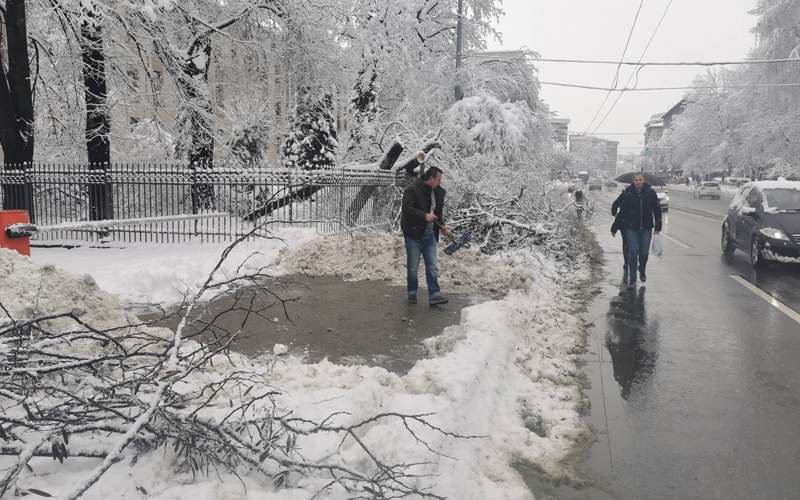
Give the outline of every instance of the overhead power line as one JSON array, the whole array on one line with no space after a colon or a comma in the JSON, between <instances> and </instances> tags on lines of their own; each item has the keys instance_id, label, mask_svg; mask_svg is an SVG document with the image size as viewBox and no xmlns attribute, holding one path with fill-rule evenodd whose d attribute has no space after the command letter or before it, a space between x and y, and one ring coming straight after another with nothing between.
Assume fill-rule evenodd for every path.
<instances>
[{"instance_id":1,"label":"overhead power line","mask_svg":"<svg viewBox=\"0 0 800 500\"><path fill-rule=\"evenodd\" d=\"M638 62L641 62L648 50L660 27L673 1L674 0L670 0L666 7L646 46L642 52ZM623 94L620 93L611 107L597 126L592 132L596 132L602 125L611 113L621 98ZM640 67L633 71L626 82L624 87L627 88L634 75L638 75L638 72L643 68ZM638 83L638 76L637 77L637 85Z\"/></svg>"},{"instance_id":2,"label":"overhead power line","mask_svg":"<svg viewBox=\"0 0 800 500\"><path fill-rule=\"evenodd\" d=\"M707 66L734 65L761 64L777 63L800 62L800 58L775 59L765 60L727 61L687 62L635 62L625 61L620 63L615 61L585 60L561 59L539 58L534 58L534 62L574 63L581 64L617 64L633 66Z\"/></svg>"},{"instance_id":3,"label":"overhead power line","mask_svg":"<svg viewBox=\"0 0 800 500\"><path fill-rule=\"evenodd\" d=\"M619 62L620 63L617 68L614 79L609 87L616 88L618 81L619 71L626 54L641 11L644 1L645 0L641 0L634 19L626 42L625 47ZM586 129L587 132L594 123L599 115L608 99L611 94L611 90L609 90L595 115Z\"/></svg>"},{"instance_id":4,"label":"overhead power line","mask_svg":"<svg viewBox=\"0 0 800 500\"><path fill-rule=\"evenodd\" d=\"M753 84L735 85L703 86L654 87L644 88L612 88L553 82L548 82L540 81L540 85L546 85L566 87L594 90L599 90L613 92L630 92L653 91L686 90L719 89L761 88L799 87L800 83Z\"/></svg>"},{"instance_id":5,"label":"overhead power line","mask_svg":"<svg viewBox=\"0 0 800 500\"><path fill-rule=\"evenodd\" d=\"M694 61L656 62L609 61L601 60L564 59L552 58L542 58L536 57L532 52L526 52L524 56L529 58L534 62L568 63L571 64L583 64L637 66L714 66L759 64L768 64L783 63L800 62L800 58L793 58L731 61ZM477 53L463 57L476 58L497 59L497 55Z\"/></svg>"}]
</instances>

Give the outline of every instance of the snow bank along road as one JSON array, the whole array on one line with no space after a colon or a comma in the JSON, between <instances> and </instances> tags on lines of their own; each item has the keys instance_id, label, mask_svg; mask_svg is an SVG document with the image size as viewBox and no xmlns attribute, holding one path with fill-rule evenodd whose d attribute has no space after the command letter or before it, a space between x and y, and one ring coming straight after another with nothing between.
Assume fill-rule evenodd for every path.
<instances>
[{"instance_id":1,"label":"snow bank along road","mask_svg":"<svg viewBox=\"0 0 800 500\"><path fill-rule=\"evenodd\" d=\"M590 307L588 320L593 321L588 373L593 382L591 423L598 428L600 441L594 445L589 464L616 499L652 499L699 498L708 499L800 499L800 478L797 473L800 456L800 362L800 324L778 304L800 313L800 267L778 264L754 272L746 255L738 251L727 261L720 250L721 221L729 200L693 200L690 193L670 192L671 210L664 215L665 251L663 257L650 257L647 283L634 292L624 291L620 237L611 238L609 205L617 191L602 191L597 205L604 213L594 222L598 240L606 253L605 274L600 283L603 292Z\"/></svg>"},{"instance_id":2,"label":"snow bank along road","mask_svg":"<svg viewBox=\"0 0 800 500\"><path fill-rule=\"evenodd\" d=\"M380 413L430 414L429 421L440 428L477 439L457 439L415 424L410 427L427 445L415 439L398 419L385 418L358 429L359 440L375 452L374 458L342 435L298 436L292 452L304 461L357 469L370 476L379 472L373 458L386 463L411 464L409 486L438 495L461 499L532 499L533 495L513 466L522 463L562 481L578 480L567 463L570 455L594 438L580 415L586 408L576 377L584 340L582 322L571 313L579 306L574 293L575 278L544 256L522 253L493 259L460 250L454 276L442 276L447 289L500 286L514 289L499 299L464 309L459 326L447 327L441 335L425 342L430 358L419 361L403 378L376 367L334 365L326 360L308 365L291 356L221 359L186 380L186 389L199 388L218 379L233 366L257 374L278 391L276 405L299 418L346 426ZM151 303L170 304L197 289L216 259L213 245L191 246L132 247L118 250L34 250L32 260L0 249L0 301L15 320L58 311L76 311L87 321L130 322L113 291L129 306ZM130 467L131 451L90 489L84 498L138 498L144 489L148 498L165 499L271 498L290 499L341 498L352 496L325 471L308 475L289 473L287 486L277 489L265 472L274 474L283 469L268 458L258 471L243 467L235 469L239 479L223 469L209 475L185 473L172 468L175 453L169 448L152 452ZM255 243L234 252L234 260L221 269L227 275L264 266L285 272L311 272L322 268L353 279L377 277L403 282L402 240L393 236L361 235L355 243L289 229L281 235L288 244L277 241ZM31 459L31 470L22 469L17 484L21 491L36 489L58 496L83 478L100 460L72 457L61 464L48 458ZM243 393L222 395L203 411L205 418L221 420L239 399L252 400L253 411L259 411L260 397L271 388L259 386ZM90 445L100 450L114 439L105 433L92 436ZM2 394L1 407L24 418L23 409ZM3 426L26 442L36 433ZM588 276L585 265L572 262L570 271ZM93 275L85 279L60 268ZM87 442L71 440L73 449ZM4 457L0 467L6 467L11 458ZM9 355L0 346L0 357Z\"/></svg>"}]
</instances>

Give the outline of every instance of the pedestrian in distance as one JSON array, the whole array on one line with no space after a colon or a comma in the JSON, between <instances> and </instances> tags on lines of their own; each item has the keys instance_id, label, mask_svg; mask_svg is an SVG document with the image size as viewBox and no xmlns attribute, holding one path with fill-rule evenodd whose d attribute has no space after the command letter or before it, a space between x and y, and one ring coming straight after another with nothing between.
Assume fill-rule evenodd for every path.
<instances>
[{"instance_id":1,"label":"pedestrian in distance","mask_svg":"<svg viewBox=\"0 0 800 500\"><path fill-rule=\"evenodd\" d=\"M645 180L642 172L638 172L634 175L633 182L624 192L620 206L621 229L624 229L628 245L629 281L628 289L635 289L637 281L637 269L642 282L646 282L646 267L649 255L649 249L654 229L656 234L660 234L662 227L662 214L657 194Z\"/></svg>"},{"instance_id":2,"label":"pedestrian in distance","mask_svg":"<svg viewBox=\"0 0 800 500\"><path fill-rule=\"evenodd\" d=\"M427 285L430 305L443 305L450 301L441 294L438 281L437 248L440 229L445 234L449 233L442 216L446 191L440 184L443 172L438 167L431 167L411 185L405 189L402 200L401 227L404 237L407 256L407 283L408 303L417 304L418 278L418 271L421 255L424 260Z\"/></svg>"},{"instance_id":3,"label":"pedestrian in distance","mask_svg":"<svg viewBox=\"0 0 800 500\"><path fill-rule=\"evenodd\" d=\"M577 205L581 205L583 201L583 186L581 182L576 182L574 190L575 190L575 201Z\"/></svg>"},{"instance_id":4,"label":"pedestrian in distance","mask_svg":"<svg viewBox=\"0 0 800 500\"><path fill-rule=\"evenodd\" d=\"M617 199L612 203L611 214L615 218L611 228L612 237L616 237L616 233L622 229L623 217L620 208L625 192L624 187ZM627 238L623 230L621 238L622 242L622 250L624 261L623 269L626 274L628 272L629 262L629 254Z\"/></svg>"}]
</instances>

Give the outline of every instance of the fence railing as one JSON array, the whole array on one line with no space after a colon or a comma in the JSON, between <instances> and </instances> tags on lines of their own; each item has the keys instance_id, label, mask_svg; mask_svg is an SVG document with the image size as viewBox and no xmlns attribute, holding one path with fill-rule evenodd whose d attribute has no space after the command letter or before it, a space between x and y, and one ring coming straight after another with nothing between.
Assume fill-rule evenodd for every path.
<instances>
[{"instance_id":1,"label":"fence railing","mask_svg":"<svg viewBox=\"0 0 800 500\"><path fill-rule=\"evenodd\" d=\"M50 231L35 235L34 240L54 242L58 240L172 242L192 240L207 241L228 241L244 235L260 224L271 222L271 227L290 224L304 224L329 233L339 233L349 229L390 230L396 217L403 176L390 171L331 168L317 170L281 169L258 167L215 167L211 169L193 168L184 164L113 164L104 169L88 165L34 163L25 167L5 165L0 170L0 200L5 208L23 208L29 210L37 225L44 226L100 219L139 219L223 211L227 216L202 219L182 220L115 227L67 231Z\"/></svg>"}]
</instances>

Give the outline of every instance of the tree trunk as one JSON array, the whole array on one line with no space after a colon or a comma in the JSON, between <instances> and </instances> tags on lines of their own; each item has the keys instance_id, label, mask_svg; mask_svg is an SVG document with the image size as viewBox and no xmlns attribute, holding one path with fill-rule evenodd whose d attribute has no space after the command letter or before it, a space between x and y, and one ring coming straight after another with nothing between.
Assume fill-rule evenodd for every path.
<instances>
[{"instance_id":1,"label":"tree trunk","mask_svg":"<svg viewBox=\"0 0 800 500\"><path fill-rule=\"evenodd\" d=\"M409 177L414 176L414 171L421 163L416 155L406 159L395 167L397 161L403 150L403 146L399 142L395 141L392 145L389 150L379 163L379 170L391 170L394 166L397 171L403 170ZM377 191L377 186L365 186L360 189L358 194L351 203L348 212L348 217L351 224L355 224L361 212L369 200ZM435 141L431 141L424 145L422 151L427 154L434 149L440 147L439 143Z\"/></svg>"},{"instance_id":2,"label":"tree trunk","mask_svg":"<svg viewBox=\"0 0 800 500\"><path fill-rule=\"evenodd\" d=\"M8 72L0 70L0 137L0 141L4 154L6 170L21 174L33 162L34 142L33 115L33 102L28 55L25 0L7 0L5 14L8 61ZM32 185L26 181L2 184L3 198L3 210L18 209L28 210L30 219L34 221Z\"/></svg>"},{"instance_id":3,"label":"tree trunk","mask_svg":"<svg viewBox=\"0 0 800 500\"><path fill-rule=\"evenodd\" d=\"M188 158L190 166L193 170L213 168L214 140L210 125L206 117L212 115L212 108L210 100L203 94L198 86L201 80L206 87L208 82L208 73L211 56L211 48L210 41L205 40L200 50L205 56L205 68L198 68L193 61L194 52L190 51L187 63L182 68L185 76L178 79L178 85L183 86L183 92L189 102L200 108L191 107L189 111L189 120L192 138ZM200 182L192 182L192 200L193 212L197 214L198 210L214 208L214 193L212 184Z\"/></svg>"},{"instance_id":4,"label":"tree trunk","mask_svg":"<svg viewBox=\"0 0 800 500\"><path fill-rule=\"evenodd\" d=\"M105 61L101 27L99 23L84 22L81 27L82 66L86 108L86 127L85 134L87 145L88 159L91 170L106 171L110 166L110 120L106 110L107 91L106 86ZM103 220L113 218L112 207L111 190L104 176L95 182L89 184L90 220ZM96 15L91 9L84 13L93 21Z\"/></svg>"},{"instance_id":5,"label":"tree trunk","mask_svg":"<svg viewBox=\"0 0 800 500\"><path fill-rule=\"evenodd\" d=\"M249 222L255 222L258 218L270 215L277 209L298 201L302 202L310 198L324 187L319 186L308 186L300 188L277 200L269 202L243 217L243 220Z\"/></svg>"}]
</instances>

